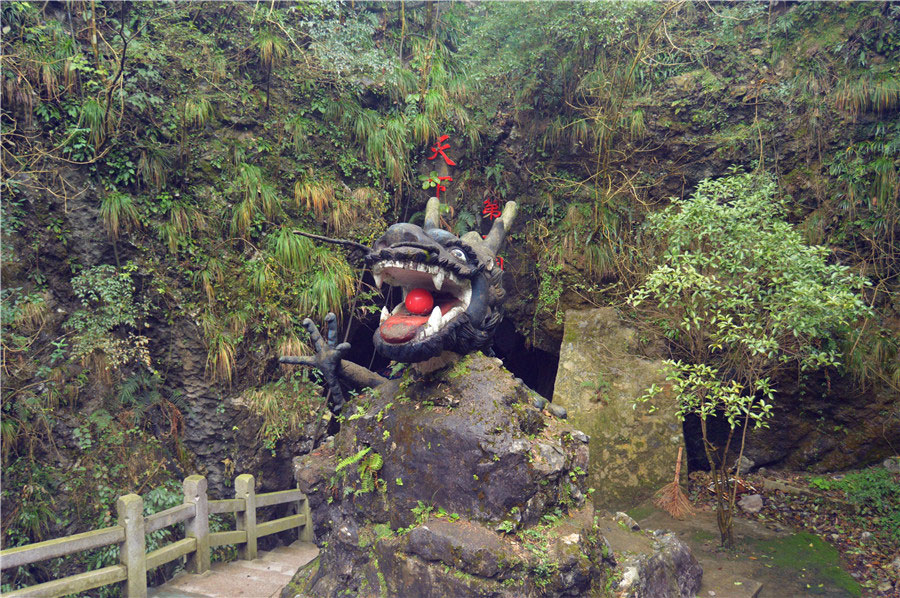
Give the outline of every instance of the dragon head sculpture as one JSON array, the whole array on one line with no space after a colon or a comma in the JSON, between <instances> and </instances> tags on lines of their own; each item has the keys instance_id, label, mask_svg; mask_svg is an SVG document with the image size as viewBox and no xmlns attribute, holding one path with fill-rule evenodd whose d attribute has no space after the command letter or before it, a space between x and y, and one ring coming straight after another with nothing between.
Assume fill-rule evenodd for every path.
<instances>
[{"instance_id":1,"label":"dragon head sculpture","mask_svg":"<svg viewBox=\"0 0 900 598\"><path fill-rule=\"evenodd\" d=\"M382 311L380 324L373 337L376 350L389 359L408 363L425 361L446 351L464 354L489 347L495 330L502 318L502 304L506 296L502 283L504 270L496 264L496 257L516 216L516 202L507 202L500 217L495 219L488 235L483 237L474 230L459 237L438 227L440 201L432 196L427 205L423 227L408 223L393 224L377 241L365 257L379 289L385 284L400 290L386 295L399 301L392 309L386 304ZM413 303L408 300L408 294L414 290L420 301Z\"/></svg>"}]
</instances>

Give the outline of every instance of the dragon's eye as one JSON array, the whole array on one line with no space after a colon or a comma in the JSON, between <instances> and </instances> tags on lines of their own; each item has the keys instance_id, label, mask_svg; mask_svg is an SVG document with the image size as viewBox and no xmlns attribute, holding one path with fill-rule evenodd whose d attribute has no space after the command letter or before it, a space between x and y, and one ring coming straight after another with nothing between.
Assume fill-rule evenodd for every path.
<instances>
[{"instance_id":1,"label":"dragon's eye","mask_svg":"<svg viewBox=\"0 0 900 598\"><path fill-rule=\"evenodd\" d=\"M449 253L458 259L463 262L467 262L467 257L464 251L457 247L449 249Z\"/></svg>"}]
</instances>

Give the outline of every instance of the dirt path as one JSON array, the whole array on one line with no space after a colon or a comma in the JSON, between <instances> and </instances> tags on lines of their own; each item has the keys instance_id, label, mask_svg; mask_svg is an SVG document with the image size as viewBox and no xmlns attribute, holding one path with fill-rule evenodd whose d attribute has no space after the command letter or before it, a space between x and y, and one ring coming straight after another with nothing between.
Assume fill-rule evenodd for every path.
<instances>
[{"instance_id":1,"label":"dirt path","mask_svg":"<svg viewBox=\"0 0 900 598\"><path fill-rule=\"evenodd\" d=\"M698 596L702 598L822 598L848 598L860 596L860 588L847 572L840 568L837 551L818 537L785 529L774 530L754 521L735 519L736 550L728 551L719 548L719 535L714 511L701 510L689 519L679 521L648 503L628 512L645 529L669 529L689 545L704 569L703 584Z\"/></svg>"}]
</instances>

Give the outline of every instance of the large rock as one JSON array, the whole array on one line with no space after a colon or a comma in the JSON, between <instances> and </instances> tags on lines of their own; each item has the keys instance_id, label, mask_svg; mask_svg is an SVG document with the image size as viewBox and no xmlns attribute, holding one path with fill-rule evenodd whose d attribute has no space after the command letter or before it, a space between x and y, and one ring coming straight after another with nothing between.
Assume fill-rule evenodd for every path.
<instances>
[{"instance_id":1,"label":"large rock","mask_svg":"<svg viewBox=\"0 0 900 598\"><path fill-rule=\"evenodd\" d=\"M662 486L672 481L678 447L682 442L682 427L675 415L673 400L666 395L659 395L647 403L635 403L652 384L664 385L665 378L662 361L643 357L639 354L641 341L638 331L624 323L612 308L567 311L553 402L567 408L570 423L590 436L591 465L589 471L589 485L595 488L594 506L612 511L624 510L649 498Z\"/></svg>"},{"instance_id":2,"label":"large rock","mask_svg":"<svg viewBox=\"0 0 900 598\"><path fill-rule=\"evenodd\" d=\"M345 407L346 420L331 445L294 460L295 476L309 498L321 551L319 558L299 572L282 596L336 597L340 596L501 597L602 595L617 582L613 553L594 521L592 504L586 500L587 438L566 424L530 407L531 392L500 366L499 361L476 353L444 370L427 375L414 374L355 399ZM681 571L669 566L666 579L676 588Z\"/></svg>"},{"instance_id":3,"label":"large rock","mask_svg":"<svg viewBox=\"0 0 900 598\"><path fill-rule=\"evenodd\" d=\"M679 540L675 533L661 530L650 532L634 530L611 517L596 517L594 526L604 537L616 556L617 570L614 597L619 598L692 598L698 594L702 580L702 567L686 544Z\"/></svg>"}]
</instances>

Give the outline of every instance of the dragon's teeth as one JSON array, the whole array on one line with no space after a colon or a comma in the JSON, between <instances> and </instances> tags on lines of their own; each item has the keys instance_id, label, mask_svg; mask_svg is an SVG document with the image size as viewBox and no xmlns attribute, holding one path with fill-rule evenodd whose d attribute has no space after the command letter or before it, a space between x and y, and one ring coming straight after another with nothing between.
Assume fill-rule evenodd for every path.
<instances>
[{"instance_id":1,"label":"dragon's teeth","mask_svg":"<svg viewBox=\"0 0 900 598\"><path fill-rule=\"evenodd\" d=\"M443 270L438 270L436 273L432 274L432 278L434 286L435 286L436 290L440 291L443 285L445 276Z\"/></svg>"},{"instance_id":2,"label":"dragon's teeth","mask_svg":"<svg viewBox=\"0 0 900 598\"><path fill-rule=\"evenodd\" d=\"M380 322L382 324L389 318L390 314L385 304L382 309L381 313Z\"/></svg>"},{"instance_id":3,"label":"dragon's teeth","mask_svg":"<svg viewBox=\"0 0 900 598\"><path fill-rule=\"evenodd\" d=\"M382 281L383 277L382 274L375 274L373 271L373 276L377 289L381 289L382 285Z\"/></svg>"},{"instance_id":4,"label":"dragon's teeth","mask_svg":"<svg viewBox=\"0 0 900 598\"><path fill-rule=\"evenodd\" d=\"M454 318L465 311L462 307L456 306L443 315L441 319L442 325L447 323Z\"/></svg>"},{"instance_id":5,"label":"dragon's teeth","mask_svg":"<svg viewBox=\"0 0 900 598\"><path fill-rule=\"evenodd\" d=\"M440 327L442 315L441 314L441 310L439 306L435 306L432 311L429 317L427 324L427 328L433 329L435 333Z\"/></svg>"},{"instance_id":6,"label":"dragon's teeth","mask_svg":"<svg viewBox=\"0 0 900 598\"><path fill-rule=\"evenodd\" d=\"M402 302L395 306L395 307L390 314L395 315L399 313L404 304Z\"/></svg>"}]
</instances>

